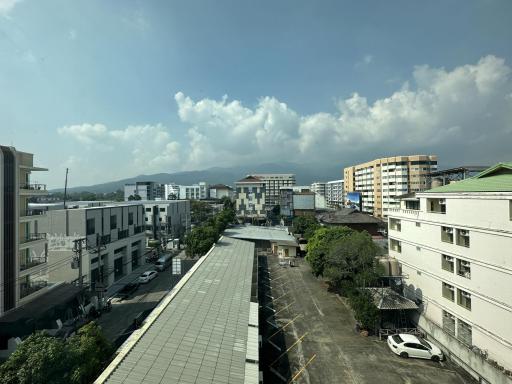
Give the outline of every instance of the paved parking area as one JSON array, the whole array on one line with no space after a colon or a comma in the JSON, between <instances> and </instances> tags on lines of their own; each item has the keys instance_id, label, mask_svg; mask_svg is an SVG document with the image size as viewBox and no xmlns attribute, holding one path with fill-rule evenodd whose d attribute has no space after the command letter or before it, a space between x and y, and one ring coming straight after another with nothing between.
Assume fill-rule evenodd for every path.
<instances>
[{"instance_id":1,"label":"paved parking area","mask_svg":"<svg viewBox=\"0 0 512 384\"><path fill-rule=\"evenodd\" d=\"M432 383L457 384L474 383L471 379L460 373L450 362L438 363L415 359L402 359L391 352L384 341L379 341L377 337L363 337L355 332L355 321L350 311L341 298L327 291L322 281L317 279L312 275L306 262L302 260L296 267L280 267L274 256L268 256L267 260L270 280L259 282L268 284L273 298L268 304L273 307L275 314L269 322L275 322L275 326L269 326L266 335L275 346L266 342L267 358L265 364L271 366L265 377L271 382L320 383L375 383L384 384L409 383L413 384ZM273 314L268 308L267 313Z\"/></svg>"}]
</instances>

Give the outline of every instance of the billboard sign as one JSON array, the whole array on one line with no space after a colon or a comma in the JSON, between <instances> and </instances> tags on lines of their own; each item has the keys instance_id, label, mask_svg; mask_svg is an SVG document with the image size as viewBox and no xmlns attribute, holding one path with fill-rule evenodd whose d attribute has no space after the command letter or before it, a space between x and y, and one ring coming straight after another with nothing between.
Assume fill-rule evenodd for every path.
<instances>
[{"instance_id":1,"label":"billboard sign","mask_svg":"<svg viewBox=\"0 0 512 384\"><path fill-rule=\"evenodd\" d=\"M346 196L345 203L345 207L348 208L357 209L355 210L361 211L362 209L362 204L361 193L357 192L348 192Z\"/></svg>"}]
</instances>

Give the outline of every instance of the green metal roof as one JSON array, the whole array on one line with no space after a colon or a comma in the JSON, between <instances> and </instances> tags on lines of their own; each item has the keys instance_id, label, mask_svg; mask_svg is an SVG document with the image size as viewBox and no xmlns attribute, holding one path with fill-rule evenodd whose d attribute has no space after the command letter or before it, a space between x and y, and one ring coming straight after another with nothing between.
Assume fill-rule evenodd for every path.
<instances>
[{"instance_id":1,"label":"green metal roof","mask_svg":"<svg viewBox=\"0 0 512 384\"><path fill-rule=\"evenodd\" d=\"M431 189L424 192L431 193L440 193L475 192L512 192L512 162L508 162L506 163L499 163L485 170L479 174L471 178L449 184Z\"/></svg>"}]
</instances>

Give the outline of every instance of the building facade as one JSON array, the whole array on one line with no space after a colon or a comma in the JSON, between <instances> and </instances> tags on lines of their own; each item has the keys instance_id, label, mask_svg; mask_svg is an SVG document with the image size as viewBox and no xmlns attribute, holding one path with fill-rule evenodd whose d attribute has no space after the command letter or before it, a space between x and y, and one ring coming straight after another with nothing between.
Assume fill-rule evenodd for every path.
<instances>
[{"instance_id":1,"label":"building facade","mask_svg":"<svg viewBox=\"0 0 512 384\"><path fill-rule=\"evenodd\" d=\"M47 234L48 242L48 260L54 267L50 269L49 277L51 281L59 281L74 282L78 280L78 264L72 265L73 261L78 262L76 255L73 251L74 239L86 238L82 255L82 263L83 283L93 286L100 281L106 288L144 263L143 257L145 248L144 213L144 206L140 204L120 204L105 206L59 210L51 210L47 212L47 220L44 230Z\"/></svg>"},{"instance_id":2,"label":"building facade","mask_svg":"<svg viewBox=\"0 0 512 384\"><path fill-rule=\"evenodd\" d=\"M212 199L221 199L225 197L229 198L230 200L233 196L233 189L229 186L222 184L217 184L215 185L211 185L209 188L209 197Z\"/></svg>"},{"instance_id":3,"label":"building facade","mask_svg":"<svg viewBox=\"0 0 512 384\"><path fill-rule=\"evenodd\" d=\"M168 200L176 200L180 198L180 186L174 183L169 183L171 184L164 184L164 198Z\"/></svg>"},{"instance_id":4,"label":"building facade","mask_svg":"<svg viewBox=\"0 0 512 384\"><path fill-rule=\"evenodd\" d=\"M30 197L47 195L46 186L32 181L32 171L47 171L47 169L34 166L33 161L33 154L17 151L14 147L0 146L0 287L0 315L33 299L48 290L47 242L45 234L40 231L41 223L45 218L44 213L27 208Z\"/></svg>"},{"instance_id":5,"label":"building facade","mask_svg":"<svg viewBox=\"0 0 512 384\"><path fill-rule=\"evenodd\" d=\"M191 222L190 200L162 200L160 201L141 201L144 207L144 225L147 234L154 238L155 232L170 239L177 238L190 230Z\"/></svg>"},{"instance_id":6,"label":"building facade","mask_svg":"<svg viewBox=\"0 0 512 384\"><path fill-rule=\"evenodd\" d=\"M265 204L267 209L272 209L272 207L279 204L280 196L280 188L293 186L296 184L295 175L293 174L256 174L252 176L259 178L265 185Z\"/></svg>"},{"instance_id":7,"label":"building facade","mask_svg":"<svg viewBox=\"0 0 512 384\"><path fill-rule=\"evenodd\" d=\"M164 185L155 182L149 181L140 182L125 184L124 189L124 200L127 201L132 197L139 196L141 200L149 200L162 199L164 198L165 190Z\"/></svg>"},{"instance_id":8,"label":"building facade","mask_svg":"<svg viewBox=\"0 0 512 384\"><path fill-rule=\"evenodd\" d=\"M311 184L311 191L322 196L325 196L326 194L326 183L324 182L315 182Z\"/></svg>"},{"instance_id":9,"label":"building facade","mask_svg":"<svg viewBox=\"0 0 512 384\"><path fill-rule=\"evenodd\" d=\"M237 217L241 218L256 219L266 219L266 191L265 182L257 177L250 175L240 180L235 183L236 193L235 205Z\"/></svg>"},{"instance_id":10,"label":"building facade","mask_svg":"<svg viewBox=\"0 0 512 384\"><path fill-rule=\"evenodd\" d=\"M325 191L326 203L328 208L335 208L343 206L344 200L344 180L335 180L326 182Z\"/></svg>"},{"instance_id":11,"label":"building facade","mask_svg":"<svg viewBox=\"0 0 512 384\"><path fill-rule=\"evenodd\" d=\"M389 209L400 207L396 197L412 192L422 191L431 187L427 183L427 176L437 169L437 156L431 155L413 155L411 156L400 156L377 159L369 162L345 168L344 173L344 187L345 195L349 192L360 192L362 199L362 210L378 217L386 217Z\"/></svg>"},{"instance_id":12,"label":"building facade","mask_svg":"<svg viewBox=\"0 0 512 384\"><path fill-rule=\"evenodd\" d=\"M422 192L416 193L416 203L412 197L401 201L401 207L389 210L389 254L400 262L404 281L404 295L421 304L417 319L418 325L446 351L450 357L483 382L501 383L510 382L496 365L512 371L512 330L509 325L512 321L512 264L509 257L512 247L512 163L496 165L475 177Z\"/></svg>"}]
</instances>

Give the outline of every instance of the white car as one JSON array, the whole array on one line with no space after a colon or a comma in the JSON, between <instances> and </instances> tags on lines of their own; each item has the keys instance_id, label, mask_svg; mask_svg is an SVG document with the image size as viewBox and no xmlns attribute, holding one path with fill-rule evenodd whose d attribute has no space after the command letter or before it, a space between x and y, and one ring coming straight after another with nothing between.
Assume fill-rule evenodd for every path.
<instances>
[{"instance_id":1,"label":"white car","mask_svg":"<svg viewBox=\"0 0 512 384\"><path fill-rule=\"evenodd\" d=\"M147 271L141 274L137 281L142 284L143 284L147 283L156 277L158 273L158 272L153 270L151 271Z\"/></svg>"},{"instance_id":2,"label":"white car","mask_svg":"<svg viewBox=\"0 0 512 384\"><path fill-rule=\"evenodd\" d=\"M387 342L390 349L396 354L404 358L413 357L427 359L437 362L444 360L444 356L442 352L438 347L423 339L414 335L408 334L397 334L388 336Z\"/></svg>"}]
</instances>

